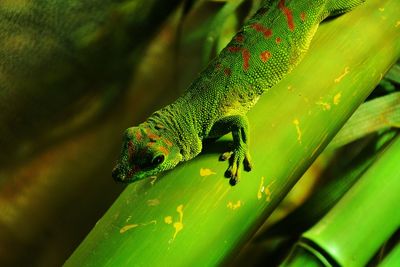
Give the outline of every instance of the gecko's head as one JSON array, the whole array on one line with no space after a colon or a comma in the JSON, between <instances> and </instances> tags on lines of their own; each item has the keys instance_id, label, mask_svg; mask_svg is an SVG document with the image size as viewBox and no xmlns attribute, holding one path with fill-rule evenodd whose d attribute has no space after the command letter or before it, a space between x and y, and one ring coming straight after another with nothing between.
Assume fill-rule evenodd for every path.
<instances>
[{"instance_id":1,"label":"gecko's head","mask_svg":"<svg viewBox=\"0 0 400 267\"><path fill-rule=\"evenodd\" d=\"M123 139L123 144L120 158L112 172L113 179L118 182L129 183L145 178L156 175L163 171L174 168L182 159L182 156L178 147L169 140L165 136L162 132L166 130L160 125L151 128L147 122L136 127L128 128L125 132Z\"/></svg>"}]
</instances>

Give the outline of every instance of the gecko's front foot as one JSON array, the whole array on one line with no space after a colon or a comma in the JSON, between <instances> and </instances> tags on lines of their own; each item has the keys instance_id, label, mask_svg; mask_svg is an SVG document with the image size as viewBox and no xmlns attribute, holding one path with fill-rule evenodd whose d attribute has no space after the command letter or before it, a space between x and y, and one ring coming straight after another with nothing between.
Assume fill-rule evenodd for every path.
<instances>
[{"instance_id":1,"label":"gecko's front foot","mask_svg":"<svg viewBox=\"0 0 400 267\"><path fill-rule=\"evenodd\" d=\"M243 163L244 170L248 172L251 171L252 167L250 156L250 155L247 148L242 146L239 146L232 151L223 153L220 157L220 160L224 161L229 160L229 166L225 173L225 177L230 179L230 183L232 186L237 184L239 180L240 176L241 163L242 164Z\"/></svg>"}]
</instances>

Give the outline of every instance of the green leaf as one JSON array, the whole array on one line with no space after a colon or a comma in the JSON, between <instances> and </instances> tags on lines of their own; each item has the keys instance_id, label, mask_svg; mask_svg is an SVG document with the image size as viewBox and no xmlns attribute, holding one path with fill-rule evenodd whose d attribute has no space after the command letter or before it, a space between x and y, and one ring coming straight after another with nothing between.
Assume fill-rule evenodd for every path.
<instances>
[{"instance_id":1,"label":"green leaf","mask_svg":"<svg viewBox=\"0 0 400 267\"><path fill-rule=\"evenodd\" d=\"M374 132L375 132L389 128L400 128L400 92L394 93L378 98L369 101L361 105L331 142L329 146L330 148L334 148L342 146Z\"/></svg>"},{"instance_id":2,"label":"green leaf","mask_svg":"<svg viewBox=\"0 0 400 267\"><path fill-rule=\"evenodd\" d=\"M283 266L299 266L307 261L314 262L318 259L321 263L329 262L328 266L365 266L383 244L387 240L393 235L400 225L400 211L398 207L400 200L400 167L399 163L400 153L400 135L397 135L396 139L388 146L378 159L324 218L317 224L303 235L296 248ZM315 258L310 258L311 253Z\"/></svg>"},{"instance_id":3,"label":"green leaf","mask_svg":"<svg viewBox=\"0 0 400 267\"><path fill-rule=\"evenodd\" d=\"M391 81L395 83L400 84L400 63L394 65L388 72L385 77Z\"/></svg>"}]
</instances>

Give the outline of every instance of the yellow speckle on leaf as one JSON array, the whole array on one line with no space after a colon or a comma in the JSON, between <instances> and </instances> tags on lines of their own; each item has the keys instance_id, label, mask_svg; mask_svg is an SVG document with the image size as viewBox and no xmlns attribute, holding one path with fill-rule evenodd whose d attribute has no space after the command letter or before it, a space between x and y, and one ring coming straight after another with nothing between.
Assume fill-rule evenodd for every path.
<instances>
[{"instance_id":1,"label":"yellow speckle on leaf","mask_svg":"<svg viewBox=\"0 0 400 267\"><path fill-rule=\"evenodd\" d=\"M331 105L329 103L321 101L317 101L319 102L316 102L316 104L322 106L322 108L325 112L326 111L331 109Z\"/></svg>"},{"instance_id":2,"label":"yellow speckle on leaf","mask_svg":"<svg viewBox=\"0 0 400 267\"><path fill-rule=\"evenodd\" d=\"M151 182L151 186L152 184L153 186L156 181L158 177L156 176L150 176L149 178L151 179L150 184Z\"/></svg>"},{"instance_id":3,"label":"yellow speckle on leaf","mask_svg":"<svg viewBox=\"0 0 400 267\"><path fill-rule=\"evenodd\" d=\"M160 203L159 199L150 199L147 201L147 205L150 206L156 206L160 204Z\"/></svg>"},{"instance_id":4,"label":"yellow speckle on leaf","mask_svg":"<svg viewBox=\"0 0 400 267\"><path fill-rule=\"evenodd\" d=\"M380 10L378 11L382 12L386 9L383 7L382 7L378 9Z\"/></svg>"},{"instance_id":5,"label":"yellow speckle on leaf","mask_svg":"<svg viewBox=\"0 0 400 267\"><path fill-rule=\"evenodd\" d=\"M122 234L127 231L131 229L135 228L139 226L146 226L150 224L155 224L158 222L155 220L153 220L146 223L136 224L130 224L126 225L120 229L120 233ZM131 219L130 218L129 216L127 221Z\"/></svg>"},{"instance_id":6,"label":"yellow speckle on leaf","mask_svg":"<svg viewBox=\"0 0 400 267\"><path fill-rule=\"evenodd\" d=\"M400 27L400 20L396 22L395 26L396 28Z\"/></svg>"},{"instance_id":7,"label":"yellow speckle on leaf","mask_svg":"<svg viewBox=\"0 0 400 267\"><path fill-rule=\"evenodd\" d=\"M171 224L173 222L172 217L173 216L167 216L164 218L164 222L167 224Z\"/></svg>"},{"instance_id":8,"label":"yellow speckle on leaf","mask_svg":"<svg viewBox=\"0 0 400 267\"><path fill-rule=\"evenodd\" d=\"M228 202L227 207L233 210L237 209L241 207L242 203L239 199L236 203L234 203L230 201Z\"/></svg>"},{"instance_id":9,"label":"yellow speckle on leaf","mask_svg":"<svg viewBox=\"0 0 400 267\"><path fill-rule=\"evenodd\" d=\"M261 177L261 181L259 189L257 194L257 198L260 200L263 196L264 193L266 197L266 201L269 202L271 201L271 196L272 194L271 187L275 182L275 180L273 180L266 186L264 186L264 182L265 178L263 177Z\"/></svg>"},{"instance_id":10,"label":"yellow speckle on leaf","mask_svg":"<svg viewBox=\"0 0 400 267\"><path fill-rule=\"evenodd\" d=\"M300 145L302 142L302 133L300 127L300 123L298 119L294 119L293 122L296 128L297 134L297 140L299 143Z\"/></svg>"},{"instance_id":11,"label":"yellow speckle on leaf","mask_svg":"<svg viewBox=\"0 0 400 267\"><path fill-rule=\"evenodd\" d=\"M260 199L262 198L262 195L264 191L264 179L265 179L263 175L261 178L261 180L258 192L257 193L257 198Z\"/></svg>"},{"instance_id":12,"label":"yellow speckle on leaf","mask_svg":"<svg viewBox=\"0 0 400 267\"><path fill-rule=\"evenodd\" d=\"M335 79L334 80L335 83L339 83L349 72L350 71L349 67L345 67L344 71L340 76Z\"/></svg>"},{"instance_id":13,"label":"yellow speckle on leaf","mask_svg":"<svg viewBox=\"0 0 400 267\"><path fill-rule=\"evenodd\" d=\"M139 226L139 224L128 224L121 228L119 232L122 234L127 231L133 228L135 228Z\"/></svg>"},{"instance_id":14,"label":"yellow speckle on leaf","mask_svg":"<svg viewBox=\"0 0 400 267\"><path fill-rule=\"evenodd\" d=\"M338 105L341 99L341 92L338 93L334 96L333 101L334 105Z\"/></svg>"},{"instance_id":15,"label":"yellow speckle on leaf","mask_svg":"<svg viewBox=\"0 0 400 267\"><path fill-rule=\"evenodd\" d=\"M177 208L177 212L179 213L179 221L175 222L173 225L175 229L175 232L172 240L176 240L175 239L177 235L183 228L183 205L179 205Z\"/></svg>"},{"instance_id":16,"label":"yellow speckle on leaf","mask_svg":"<svg viewBox=\"0 0 400 267\"><path fill-rule=\"evenodd\" d=\"M217 174L210 169L206 168L201 168L200 171L200 176L202 176L202 177L211 175L215 174Z\"/></svg>"},{"instance_id":17,"label":"yellow speckle on leaf","mask_svg":"<svg viewBox=\"0 0 400 267\"><path fill-rule=\"evenodd\" d=\"M272 181L265 187L264 192L266 196L266 201L269 202L271 201L271 197L272 193L270 187L271 189L271 187L274 183L275 181L274 180Z\"/></svg>"}]
</instances>

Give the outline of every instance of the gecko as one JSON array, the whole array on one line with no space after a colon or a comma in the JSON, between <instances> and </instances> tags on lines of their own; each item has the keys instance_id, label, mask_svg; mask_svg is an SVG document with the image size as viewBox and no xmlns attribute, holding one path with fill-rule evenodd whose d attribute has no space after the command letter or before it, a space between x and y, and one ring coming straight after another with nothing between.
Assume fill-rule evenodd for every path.
<instances>
[{"instance_id":1,"label":"gecko","mask_svg":"<svg viewBox=\"0 0 400 267\"><path fill-rule=\"evenodd\" d=\"M220 160L228 162L228 167L224 174L229 180L231 185L238 184L242 166L245 171L251 171L252 165L249 149L249 124L246 114L251 107L255 105L262 94L271 88L296 67L306 53L320 23L328 17L348 12L366 0L274 0L265 2L254 16L250 18L217 57L213 59L188 88L177 100L152 114L147 120L137 126L128 128L124 133L121 154L112 172L113 179L118 182L129 183L153 176L175 167L178 163L192 159L201 152L203 139L218 138L228 133L232 134L232 148L221 155Z\"/></svg>"}]
</instances>

